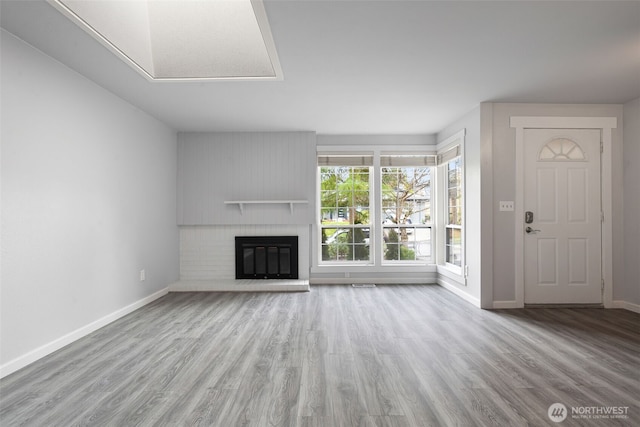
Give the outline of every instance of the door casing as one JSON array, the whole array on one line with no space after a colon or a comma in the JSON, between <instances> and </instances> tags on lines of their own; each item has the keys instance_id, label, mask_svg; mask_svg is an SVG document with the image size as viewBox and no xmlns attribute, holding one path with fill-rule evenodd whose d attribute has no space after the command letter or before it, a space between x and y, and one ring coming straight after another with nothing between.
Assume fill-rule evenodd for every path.
<instances>
[{"instance_id":1,"label":"door casing","mask_svg":"<svg viewBox=\"0 0 640 427\"><path fill-rule=\"evenodd\" d=\"M532 116L512 116L510 120L510 126L516 130L516 159L516 175L515 218L515 301L517 307L524 307L524 190L524 129L600 129L602 145L601 190L604 219L602 226L602 274L604 282L603 297L602 301L605 308L613 308L613 239L612 214L613 210L612 195L612 129L617 128L617 117L554 117Z\"/></svg>"},{"instance_id":2,"label":"door casing","mask_svg":"<svg viewBox=\"0 0 640 427\"><path fill-rule=\"evenodd\" d=\"M602 304L601 275L602 262L601 251L602 226L601 217L601 129L525 129L524 156L524 208L533 213L530 223L525 224L525 228L539 229L533 233L524 233L524 266L525 272L524 295L525 306L529 304ZM570 146L569 140L574 144L570 152L572 158L555 158L556 150L562 152ZM540 160L543 151L547 157Z\"/></svg>"}]
</instances>

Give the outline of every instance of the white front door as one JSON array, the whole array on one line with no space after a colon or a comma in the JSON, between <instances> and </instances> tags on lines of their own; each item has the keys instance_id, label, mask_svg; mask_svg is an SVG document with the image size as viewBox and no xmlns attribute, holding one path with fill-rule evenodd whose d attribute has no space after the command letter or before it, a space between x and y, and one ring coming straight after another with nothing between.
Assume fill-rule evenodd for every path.
<instances>
[{"instance_id":1,"label":"white front door","mask_svg":"<svg viewBox=\"0 0 640 427\"><path fill-rule=\"evenodd\" d=\"M601 208L600 179L601 131L597 129L524 129L524 208L525 212L524 237L524 303L529 304L585 304L602 303L601 279Z\"/></svg>"}]
</instances>

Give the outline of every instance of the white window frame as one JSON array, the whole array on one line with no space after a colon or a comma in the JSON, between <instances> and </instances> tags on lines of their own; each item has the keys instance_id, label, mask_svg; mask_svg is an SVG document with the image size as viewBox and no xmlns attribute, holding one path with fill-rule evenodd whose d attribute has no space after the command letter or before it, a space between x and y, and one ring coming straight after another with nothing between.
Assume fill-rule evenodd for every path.
<instances>
[{"instance_id":1,"label":"white window frame","mask_svg":"<svg viewBox=\"0 0 640 427\"><path fill-rule=\"evenodd\" d=\"M374 249L373 245L369 244L369 260L347 260L343 261L335 260L322 260L322 237L323 229L322 225L321 192L321 169L324 165L319 164L316 169L316 190L317 204L318 208L316 214L316 237L318 244L314 245L318 254L314 255L316 265L331 266L369 266L374 264ZM374 228L374 218L373 205L372 201L374 197L374 175L375 165L365 165L349 164L345 161L345 165L326 165L330 166L363 167L370 167L369 178L369 224L359 226L353 225L337 226L334 228L345 228L349 229L362 228L369 228L371 242L371 234ZM375 161L373 153L369 152L331 152L318 153L316 157L344 157L345 159L361 157L370 157Z\"/></svg>"},{"instance_id":2,"label":"white window frame","mask_svg":"<svg viewBox=\"0 0 640 427\"><path fill-rule=\"evenodd\" d=\"M321 208L316 209L316 220L313 226L313 239L311 255L311 273L334 273L349 277L350 273L393 273L414 272L435 273L437 251L435 234L435 219L432 219L431 251L432 257L430 262L413 261L382 263L383 255L378 244L382 239L382 225L380 217L382 203L381 190L381 171L380 158L383 154L436 156L436 145L342 145L338 146L318 145L316 148L318 157L329 155L341 155L345 156L358 155L373 155L373 166L371 175L376 183L370 187L370 262L348 261L338 261L334 262L321 260L321 220L320 216ZM317 167L316 200L316 205L320 207L320 169ZM431 200L432 217L437 206L435 201ZM432 193L434 193L436 183L432 172ZM435 172L437 166L432 166L432 171Z\"/></svg>"},{"instance_id":3,"label":"white window frame","mask_svg":"<svg viewBox=\"0 0 640 427\"><path fill-rule=\"evenodd\" d=\"M437 190L435 211L436 217L435 227L436 231L436 259L438 272L444 275L452 278L464 284L467 270L466 263L466 199L465 180L466 178L464 148L466 129L462 130L441 142L437 145L438 163L436 174L436 186ZM449 160L460 157L461 179L462 202L461 235L462 244L461 253L461 266L446 262L446 231L448 223L447 166L448 160L442 158L442 156L454 149L457 145L459 154Z\"/></svg>"},{"instance_id":4,"label":"white window frame","mask_svg":"<svg viewBox=\"0 0 640 427\"><path fill-rule=\"evenodd\" d=\"M435 221L433 216L435 204L434 196L436 168L435 155L432 153L426 155L424 151L419 153L393 152L381 152L379 158L384 157L404 156L427 157L432 157L433 164L396 166L391 165L380 165L378 168L378 181L379 199L380 205L377 213L382 214L382 169L386 167L428 167L431 169L430 184L430 200L429 200L431 216L431 221L427 224L413 224L410 226L404 225L398 225L395 227L386 225L386 228L398 228L430 229L430 250L431 258L426 262L419 260L385 260L383 252L381 256L380 264L384 266L389 265L427 265L434 264L436 259L435 244L434 246L435 236ZM382 250L382 242L384 238L383 234L385 226L384 222L384 218L380 217L378 225L381 231L380 235L381 239L376 242L376 248L380 253Z\"/></svg>"}]
</instances>

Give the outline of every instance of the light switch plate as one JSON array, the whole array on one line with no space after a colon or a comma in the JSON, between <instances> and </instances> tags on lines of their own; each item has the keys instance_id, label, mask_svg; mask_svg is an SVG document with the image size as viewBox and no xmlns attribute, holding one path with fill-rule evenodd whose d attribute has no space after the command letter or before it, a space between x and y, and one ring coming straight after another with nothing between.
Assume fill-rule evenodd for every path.
<instances>
[{"instance_id":1,"label":"light switch plate","mask_svg":"<svg viewBox=\"0 0 640 427\"><path fill-rule=\"evenodd\" d=\"M500 201L499 204L499 210L502 211L514 211L514 202L512 201Z\"/></svg>"}]
</instances>

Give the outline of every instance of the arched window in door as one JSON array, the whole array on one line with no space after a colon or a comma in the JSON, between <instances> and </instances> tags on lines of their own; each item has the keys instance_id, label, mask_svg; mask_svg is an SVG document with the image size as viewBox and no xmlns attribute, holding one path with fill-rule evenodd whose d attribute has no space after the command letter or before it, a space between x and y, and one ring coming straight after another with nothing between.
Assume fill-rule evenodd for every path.
<instances>
[{"instance_id":1,"label":"arched window in door","mask_svg":"<svg viewBox=\"0 0 640 427\"><path fill-rule=\"evenodd\" d=\"M540 151L538 157L538 161L585 161L587 160L584 152L580 146L573 140L566 138L555 138L544 145Z\"/></svg>"}]
</instances>

